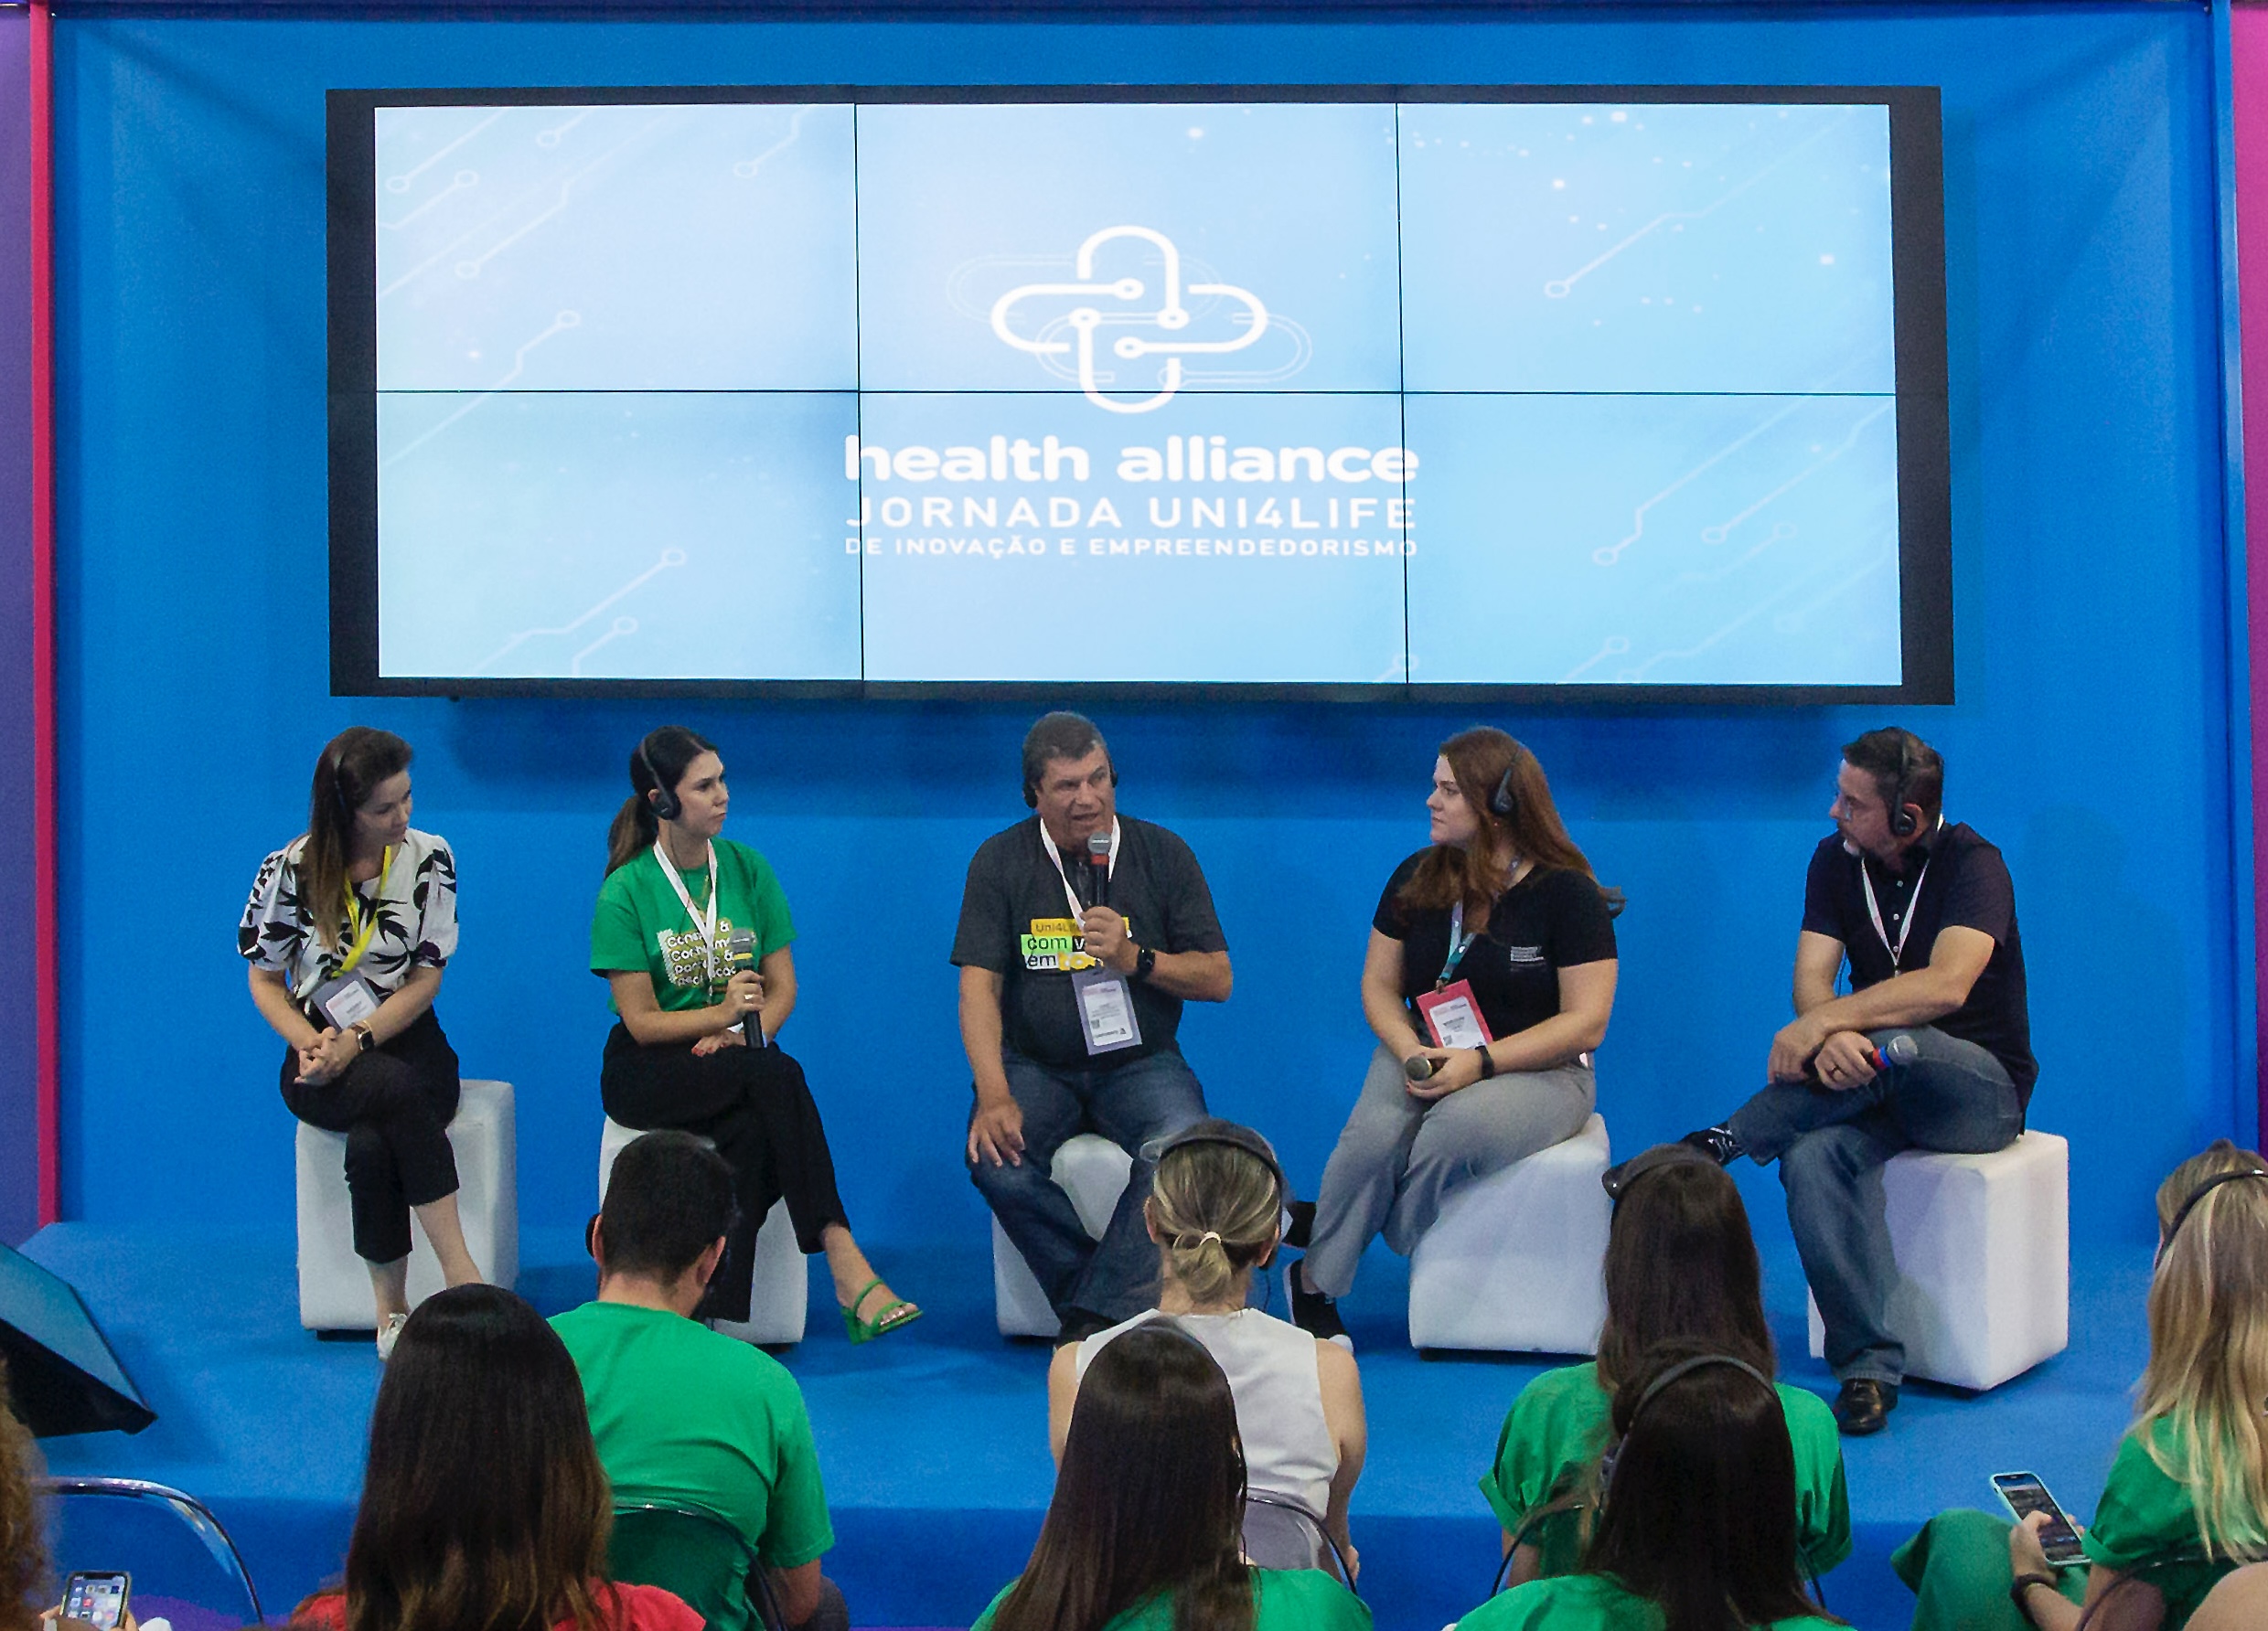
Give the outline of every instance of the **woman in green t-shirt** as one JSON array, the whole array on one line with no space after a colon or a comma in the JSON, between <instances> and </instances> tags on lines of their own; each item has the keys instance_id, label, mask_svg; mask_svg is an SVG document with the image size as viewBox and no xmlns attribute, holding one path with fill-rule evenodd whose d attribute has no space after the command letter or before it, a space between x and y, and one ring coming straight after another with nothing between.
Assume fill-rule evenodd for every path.
<instances>
[{"instance_id":1,"label":"woman in green t-shirt","mask_svg":"<svg viewBox=\"0 0 2268 1631\"><path fill-rule=\"evenodd\" d=\"M1611 1423L1618 1442L1603 1478L1604 1498L1577 1574L1531 1581L1491 1599L1459 1621L1457 1631L1735 1631L1735 1627L1771 1627L1772 1631L1822 1631L1839 1624L1808 1598L1797 1569L1797 1474L1781 1395L1766 1370L1706 1341L1657 1342L1631 1360L1614 1395Z\"/></svg>"},{"instance_id":2,"label":"woman in green t-shirt","mask_svg":"<svg viewBox=\"0 0 2268 1631\"><path fill-rule=\"evenodd\" d=\"M2134 1422L2120 1444L2083 1546L2090 1567L2059 1570L2048 1562L2038 1539L2039 1514L2017 1527L1977 1510L1942 1512L1892 1557L1893 1567L1918 1595L1915 1631L2074 1631L2084 1615L2091 1631L2180 1631L2220 1579L2241 1563L2268 1559L2268 1424L2261 1411L2268 1388L2268 1161L2221 1139L2173 1171L2156 1194L2160 1244L2147 1306L2151 1349Z\"/></svg>"},{"instance_id":3,"label":"woman in green t-shirt","mask_svg":"<svg viewBox=\"0 0 2268 1631\"><path fill-rule=\"evenodd\" d=\"M779 881L761 854L719 836L729 806L723 765L712 744L690 730L670 725L648 733L629 758L632 791L609 831L608 868L593 921L590 968L607 978L619 1021L605 1042L600 1087L607 1116L627 1127L679 1129L709 1136L733 1171L737 1208L733 1232L700 1315L731 1322L748 1318L754 1237L768 1211L784 1197L802 1252L825 1254L850 1340L860 1343L911 1322L920 1309L894 1296L855 1243L838 1189L826 1134L801 1067L775 1042L797 1002L792 923Z\"/></svg>"},{"instance_id":4,"label":"woman in green t-shirt","mask_svg":"<svg viewBox=\"0 0 2268 1631\"><path fill-rule=\"evenodd\" d=\"M1028 1566L975 1621L976 1631L1367 1631L1372 1616L1354 1594L1320 1570L1257 1570L1244 1563L1238 1545L1246 1486L1234 1399L1226 1376L1204 1347L1167 1320L1127 1330L1098 1351L1085 1374L1070 1420L1053 1498Z\"/></svg>"},{"instance_id":5,"label":"woman in green t-shirt","mask_svg":"<svg viewBox=\"0 0 2268 1631\"><path fill-rule=\"evenodd\" d=\"M1548 1371L1528 1382L1506 1416L1492 1466L1479 1486L1503 1525L1511 1583L1574 1572L1597 1512L1599 1460L1609 1444L1611 1402L1643 1352L1660 1340L1692 1339L1771 1374L1774 1350L1761 1303L1760 1260L1738 1189L1725 1170L1681 1146L1665 1146L1625 1164L1603 1269L1608 1309L1596 1361ZM1808 1391L1781 1384L1781 1393L1795 1466L1797 1562L1815 1581L1852 1553L1850 1514L1838 1432L1826 1402Z\"/></svg>"}]
</instances>

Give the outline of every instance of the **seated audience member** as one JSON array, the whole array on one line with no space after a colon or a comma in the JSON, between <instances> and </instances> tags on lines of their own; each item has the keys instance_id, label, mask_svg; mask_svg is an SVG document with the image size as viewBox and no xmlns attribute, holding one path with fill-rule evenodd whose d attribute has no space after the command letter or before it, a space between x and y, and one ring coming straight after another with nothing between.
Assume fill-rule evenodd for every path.
<instances>
[{"instance_id":1,"label":"seated audience member","mask_svg":"<svg viewBox=\"0 0 2268 1631\"><path fill-rule=\"evenodd\" d=\"M2150 1350L2134 1421L2119 1446L2084 1543L2090 1567L2059 1572L2047 1562L2038 1537L2038 1515L2019 1527L1977 1510L1942 1512L1893 1556L1893 1566L1917 1594L1916 1631L2073 1631L2084 1620L2090 1631L2179 1631L2220 1578L2241 1563L2268 1559L2268 1438L2261 1410L2268 1391L2268 1167L2259 1155L2222 1140L2175 1169L2156 1194L2161 1243L2148 1300Z\"/></svg>"},{"instance_id":2,"label":"seated audience member","mask_svg":"<svg viewBox=\"0 0 2268 1631\"><path fill-rule=\"evenodd\" d=\"M51 1589L41 1509L35 1489L43 1465L30 1431L15 1416L5 1361L0 1361L0 1631L35 1631Z\"/></svg>"},{"instance_id":3,"label":"seated audience member","mask_svg":"<svg viewBox=\"0 0 2268 1631\"><path fill-rule=\"evenodd\" d=\"M1274 1259L1286 1187L1273 1149L1258 1133L1236 1124L1208 1119L1162 1141L1144 1214L1150 1237L1160 1247L1161 1283L1158 1308L1058 1350L1050 1373L1050 1434L1054 1455L1061 1460L1081 1378L1103 1347L1123 1333L1165 1316L1204 1346L1227 1376L1234 1398L1248 1487L1294 1502L1316 1519L1356 1567L1347 1523L1348 1501L1364 1463L1367 1435L1359 1372L1351 1354L1248 1304L1254 1272Z\"/></svg>"},{"instance_id":4,"label":"seated audience member","mask_svg":"<svg viewBox=\"0 0 2268 1631\"><path fill-rule=\"evenodd\" d=\"M637 1137L618 1157L590 1243L601 1273L597 1300L553 1318L580 1373L594 1435L618 1508L649 1504L695 1508L730 1523L768 1568L782 1615L790 1627L843 1627L849 1623L840 1593L822 1577L819 1559L834 1540L804 1401L793 1376L761 1349L707 1328L692 1317L723 1257L733 1203L733 1171L716 1151L690 1134L661 1130ZM711 1631L738 1631L754 1620L737 1582Z\"/></svg>"},{"instance_id":5,"label":"seated audience member","mask_svg":"<svg viewBox=\"0 0 2268 1631\"><path fill-rule=\"evenodd\" d=\"M592 1441L574 1367L558 1337L525 1302L501 1288L473 1284L435 1294L410 1316L400 1335L374 1407L364 1486L348 1547L344 1586L308 1597L293 1615L295 1622L326 1631L700 1631L704 1622L676 1597L657 1588L607 1583L605 1562L612 1508L607 1482Z\"/></svg>"},{"instance_id":6,"label":"seated audience member","mask_svg":"<svg viewBox=\"0 0 2268 1631\"><path fill-rule=\"evenodd\" d=\"M1054 1496L1027 1569L979 1615L974 1631L1365 1631L1371 1615L1346 1588L1321 1571L1252 1569L1243 1562L1239 1544L1246 1486L1234 1399L1223 1370L1196 1340L1168 1326L1148 1326L1127 1332L1104 1347L1086 1370L1070 1423Z\"/></svg>"},{"instance_id":7,"label":"seated audience member","mask_svg":"<svg viewBox=\"0 0 2268 1631\"><path fill-rule=\"evenodd\" d=\"M2268 1562L2240 1568L2223 1578L2205 1598L2189 1622L2189 1631L2257 1631L2268 1623Z\"/></svg>"},{"instance_id":8,"label":"seated audience member","mask_svg":"<svg viewBox=\"0 0 2268 1631\"><path fill-rule=\"evenodd\" d=\"M1573 1572L1597 1515L1599 1460L1609 1445L1611 1403L1644 1353L1661 1341L1685 1340L1742 1359L1762 1374L1772 1374L1775 1356L1760 1299L1760 1266L1744 1206L1730 1177L1685 1146L1672 1146L1624 1167L1603 1270L1608 1308L1596 1361L1547 1371L1527 1383L1505 1418L1493 1466L1480 1485L1503 1528L1513 1583ZM1797 1567L1814 1581L1852 1554L1850 1514L1837 1426L1825 1402L1807 1390L1778 1384L1795 1467Z\"/></svg>"},{"instance_id":9,"label":"seated audience member","mask_svg":"<svg viewBox=\"0 0 2268 1631\"><path fill-rule=\"evenodd\" d=\"M1300 1215L1289 1243L1307 1251L1287 1274L1294 1321L1320 1337L1347 1338L1335 1301L1351 1290L1363 1253L1375 1235L1407 1256L1431 1226L1450 1193L1581 1133L1593 1111L1597 1090L1591 1054L1607 1034L1619 971L1612 921L1621 896L1600 887L1558 817L1542 766L1523 743L1485 726L1462 732L1440 744L1427 800L1429 846L1402 859L1385 883L1368 935L1360 990L1364 1015L1378 1039L1354 1105L1326 1166L1311 1214Z\"/></svg>"},{"instance_id":10,"label":"seated audience member","mask_svg":"<svg viewBox=\"0 0 2268 1631\"><path fill-rule=\"evenodd\" d=\"M1702 1342L1656 1343L1637 1359L1615 1391L1612 1420L1617 1437L1596 1530L1584 1549L1579 1573L1528 1582L1497 1596L1458 1621L1458 1631L1717 1631L1766 1626L1775 1631L1821 1631L1838 1624L1807 1598L1797 1567L1797 1477L1781 1391L1763 1370Z\"/></svg>"}]
</instances>

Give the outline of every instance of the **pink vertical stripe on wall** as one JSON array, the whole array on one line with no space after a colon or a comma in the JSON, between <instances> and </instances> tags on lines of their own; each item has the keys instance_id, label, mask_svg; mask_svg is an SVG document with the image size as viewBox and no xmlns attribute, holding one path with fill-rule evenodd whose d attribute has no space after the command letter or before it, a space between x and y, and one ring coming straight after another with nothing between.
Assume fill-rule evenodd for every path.
<instances>
[{"instance_id":1,"label":"pink vertical stripe on wall","mask_svg":"<svg viewBox=\"0 0 2268 1631\"><path fill-rule=\"evenodd\" d=\"M2232 82L2237 192L2242 393L2249 409L2242 426L2249 600L2247 610L2252 690L2251 720L2255 805L2253 814L2256 978L2268 979L2268 780L2261 772L2268 763L2268 5L2239 5L2231 10ZM2268 1060L2268 988L2263 988L2259 1012L2263 1060ZM2268 1127L2268 1069L2263 1071L2258 1090L2263 1127Z\"/></svg>"}]
</instances>

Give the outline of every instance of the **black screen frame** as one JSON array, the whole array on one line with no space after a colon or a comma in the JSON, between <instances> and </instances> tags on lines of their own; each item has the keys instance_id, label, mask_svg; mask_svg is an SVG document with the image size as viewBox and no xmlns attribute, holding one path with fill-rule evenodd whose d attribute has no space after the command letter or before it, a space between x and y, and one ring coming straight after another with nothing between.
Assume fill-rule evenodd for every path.
<instances>
[{"instance_id":1,"label":"black screen frame","mask_svg":"<svg viewBox=\"0 0 2268 1631\"><path fill-rule=\"evenodd\" d=\"M1461 703L1517 706L1948 705L1954 701L1951 463L1941 91L1935 86L1730 85L1201 85L1161 83L1056 86L708 86L336 89L326 92L328 409L331 693L337 696L769 698L1193 700ZM1887 106L1889 114L1902 680L1896 686L1244 682L750 680L746 679L390 677L379 673L375 112L381 107L672 103L1193 102L1748 102Z\"/></svg>"}]
</instances>

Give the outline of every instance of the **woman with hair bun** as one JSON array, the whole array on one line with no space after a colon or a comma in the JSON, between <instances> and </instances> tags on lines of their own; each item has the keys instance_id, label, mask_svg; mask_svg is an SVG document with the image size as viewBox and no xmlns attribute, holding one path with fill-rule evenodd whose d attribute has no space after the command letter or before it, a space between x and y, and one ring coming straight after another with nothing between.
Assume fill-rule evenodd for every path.
<instances>
[{"instance_id":1,"label":"woman with hair bun","mask_svg":"<svg viewBox=\"0 0 2268 1631\"><path fill-rule=\"evenodd\" d=\"M825 1254L848 1337L856 1345L918 1318L920 1308L895 1296L861 1251L849 1227L824 1127L801 1067L775 1040L797 1002L792 925L782 885L763 855L720 836L730 805L723 764L713 745L688 729L669 725L647 734L629 756L630 794L611 824L606 872L592 925L590 968L608 981L617 1022L605 1042L600 1083L606 1115L631 1129L679 1129L710 1137L733 1172L736 1210L725 1253L697 1317L735 1323L748 1319L755 1234L773 1206L784 1198L801 1252Z\"/></svg>"},{"instance_id":2,"label":"woman with hair bun","mask_svg":"<svg viewBox=\"0 0 2268 1631\"><path fill-rule=\"evenodd\" d=\"M1562 825L1536 757L1504 731L1476 727L1442 742L1428 802L1430 846L1404 859L1387 881L1373 921L1360 987L1364 1016L1380 1041L1309 1214L1296 1219L1289 1243L1307 1252L1288 1274L1294 1320L1320 1337L1348 1340L1334 1302L1351 1288L1363 1251L1381 1231L1393 1251L1407 1255L1434 1221L1449 1192L1581 1132L1594 1108L1596 1087L1590 1055L1608 1032L1619 966L1612 922L1621 896L1602 888Z\"/></svg>"},{"instance_id":3,"label":"woman with hair bun","mask_svg":"<svg viewBox=\"0 0 2268 1631\"><path fill-rule=\"evenodd\" d=\"M344 1170L351 1200L354 1251L366 1261L373 1285L379 1354L387 1357L409 1312L406 1285L412 1211L424 1230L448 1286L481 1279L466 1246L456 1204L457 1175L446 1132L460 1096L459 1064L432 1007L457 939L455 858L444 838L412 827L411 747L391 732L353 726L325 746L315 769L306 833L262 860L239 928L254 1006L288 1045L280 1073L283 1099L299 1120L348 1136Z\"/></svg>"},{"instance_id":4,"label":"woman with hair bun","mask_svg":"<svg viewBox=\"0 0 2268 1631\"><path fill-rule=\"evenodd\" d=\"M1366 1425L1359 1372L1351 1354L1248 1304L1254 1273L1271 1262L1278 1249L1284 1190L1273 1149L1258 1133L1233 1123L1209 1118L1161 1141L1144 1217L1160 1251L1161 1285L1157 1308L1057 1350L1050 1373L1050 1434L1054 1455L1061 1462L1082 1379L1101 1351L1128 1332L1152 1321L1169 1320L1211 1352L1230 1382L1250 1489L1295 1503L1317 1521L1355 1568L1358 1564L1348 1530L1348 1504L1366 1455Z\"/></svg>"}]
</instances>

